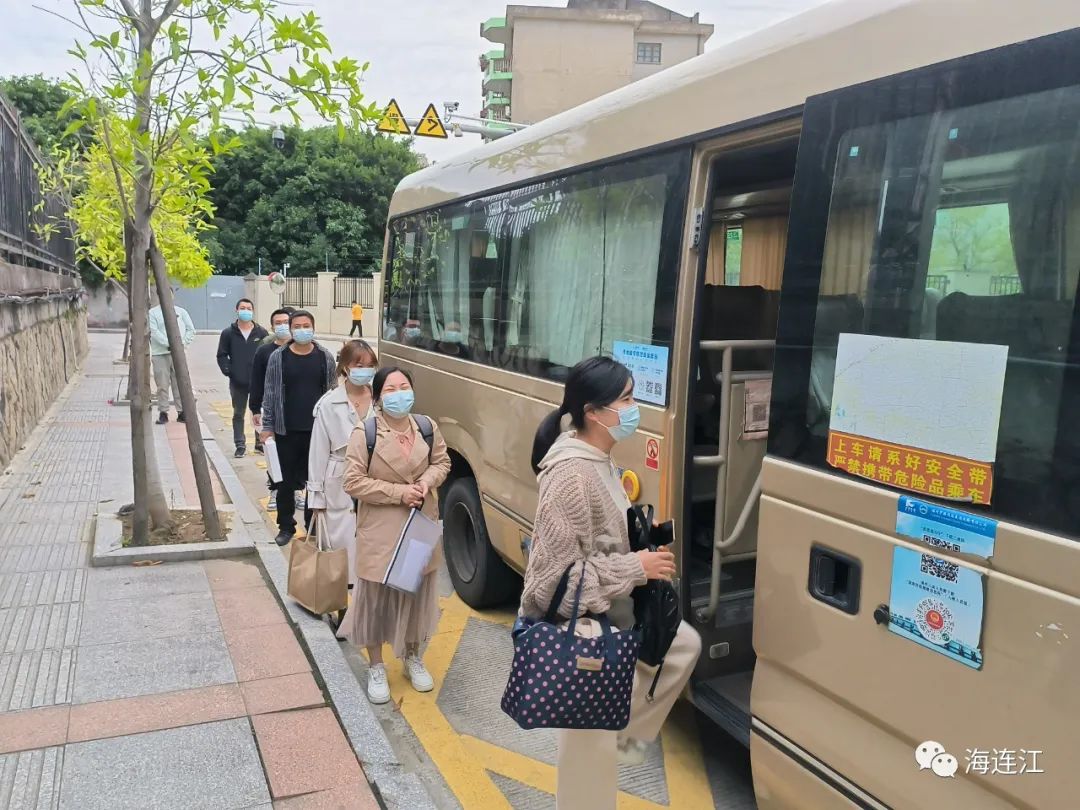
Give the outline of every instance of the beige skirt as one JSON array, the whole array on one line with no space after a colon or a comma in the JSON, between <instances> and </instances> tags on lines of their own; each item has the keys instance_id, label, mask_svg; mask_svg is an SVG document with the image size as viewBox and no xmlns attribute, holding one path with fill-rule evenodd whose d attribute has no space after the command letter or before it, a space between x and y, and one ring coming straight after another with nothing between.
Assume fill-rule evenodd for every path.
<instances>
[{"instance_id":1,"label":"beige skirt","mask_svg":"<svg viewBox=\"0 0 1080 810\"><path fill-rule=\"evenodd\" d=\"M408 594L372 581L357 579L352 592L351 604L338 630L338 637L348 640L358 648L379 647L389 643L396 658L403 659L409 647L417 647L421 653L437 627L440 614L437 571L424 576L416 594Z\"/></svg>"}]
</instances>

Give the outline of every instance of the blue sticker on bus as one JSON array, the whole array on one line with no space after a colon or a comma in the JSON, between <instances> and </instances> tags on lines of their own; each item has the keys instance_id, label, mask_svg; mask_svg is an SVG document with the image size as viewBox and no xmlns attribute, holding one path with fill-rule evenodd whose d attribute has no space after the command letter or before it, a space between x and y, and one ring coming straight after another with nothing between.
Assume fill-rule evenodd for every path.
<instances>
[{"instance_id":1,"label":"blue sticker on bus","mask_svg":"<svg viewBox=\"0 0 1080 810\"><path fill-rule=\"evenodd\" d=\"M667 347L633 343L622 341L614 341L613 348L614 359L628 367L634 376L634 398L639 401L664 406L667 402L667 391L669 352Z\"/></svg>"},{"instance_id":2,"label":"blue sticker on bus","mask_svg":"<svg viewBox=\"0 0 1080 810\"><path fill-rule=\"evenodd\" d=\"M901 495L897 509L896 534L916 539L934 548L975 555L987 560L993 555L998 521L959 510Z\"/></svg>"},{"instance_id":3,"label":"blue sticker on bus","mask_svg":"<svg viewBox=\"0 0 1080 810\"><path fill-rule=\"evenodd\" d=\"M977 571L951 561L904 547L895 547L894 554L889 609L889 631L974 669L982 669L983 657L980 645L984 608L984 576Z\"/></svg>"}]
</instances>

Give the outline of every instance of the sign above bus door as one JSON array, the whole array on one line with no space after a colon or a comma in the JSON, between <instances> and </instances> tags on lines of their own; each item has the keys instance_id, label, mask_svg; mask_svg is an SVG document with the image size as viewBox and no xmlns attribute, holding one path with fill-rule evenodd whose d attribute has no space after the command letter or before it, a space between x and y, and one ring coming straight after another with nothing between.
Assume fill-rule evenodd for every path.
<instances>
[{"instance_id":1,"label":"sign above bus door","mask_svg":"<svg viewBox=\"0 0 1080 810\"><path fill-rule=\"evenodd\" d=\"M430 103L416 127L413 134L417 136L444 139L448 139L448 133L438 114L434 104Z\"/></svg>"},{"instance_id":2,"label":"sign above bus door","mask_svg":"<svg viewBox=\"0 0 1080 810\"><path fill-rule=\"evenodd\" d=\"M409 135L411 131L405 119L403 112L395 99L391 100L383 114L382 118L376 126L377 131L389 134L404 135Z\"/></svg>"}]
</instances>

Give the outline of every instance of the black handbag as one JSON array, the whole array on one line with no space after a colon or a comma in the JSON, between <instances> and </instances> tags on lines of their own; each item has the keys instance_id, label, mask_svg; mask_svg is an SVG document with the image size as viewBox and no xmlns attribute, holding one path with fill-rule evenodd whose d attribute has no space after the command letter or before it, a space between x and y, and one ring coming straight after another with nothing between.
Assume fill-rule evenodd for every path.
<instances>
[{"instance_id":1,"label":"black handbag","mask_svg":"<svg viewBox=\"0 0 1080 810\"><path fill-rule=\"evenodd\" d=\"M661 580L649 580L646 584L635 588L631 595L634 603L635 626L640 632L639 660L646 664L657 668L646 699L652 702L666 655L677 634L682 619L678 595L672 583ZM627 514L629 540L633 551L647 550L656 551L660 545L667 545L672 541L673 525L669 522L659 526L653 526L653 507L631 506Z\"/></svg>"},{"instance_id":2,"label":"black handbag","mask_svg":"<svg viewBox=\"0 0 1080 810\"><path fill-rule=\"evenodd\" d=\"M566 630L558 626L558 609L566 595L572 564L563 574L544 618L540 622L520 616L512 631L515 649L511 671L501 702L501 709L524 729L540 728L618 730L625 728L629 721L634 674L638 657L639 638L635 630L613 631L605 613L597 616L603 634L594 638L579 638L574 633L584 578L584 566L582 562L582 573L575 594L571 619Z\"/></svg>"}]
</instances>

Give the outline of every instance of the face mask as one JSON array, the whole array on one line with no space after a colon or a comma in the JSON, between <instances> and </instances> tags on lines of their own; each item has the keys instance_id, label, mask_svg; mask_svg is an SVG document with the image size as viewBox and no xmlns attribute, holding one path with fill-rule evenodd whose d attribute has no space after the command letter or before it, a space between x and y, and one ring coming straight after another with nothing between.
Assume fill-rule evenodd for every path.
<instances>
[{"instance_id":1,"label":"face mask","mask_svg":"<svg viewBox=\"0 0 1080 810\"><path fill-rule=\"evenodd\" d=\"M283 340L289 338L291 333L288 324L279 324L273 327L275 338Z\"/></svg>"},{"instance_id":2,"label":"face mask","mask_svg":"<svg viewBox=\"0 0 1080 810\"><path fill-rule=\"evenodd\" d=\"M443 342L449 344L458 344L462 342L462 333L458 331L445 331L443 335Z\"/></svg>"},{"instance_id":3,"label":"face mask","mask_svg":"<svg viewBox=\"0 0 1080 810\"><path fill-rule=\"evenodd\" d=\"M421 337L421 330L417 328L410 327L403 330L404 337L408 339L417 339Z\"/></svg>"},{"instance_id":4,"label":"face mask","mask_svg":"<svg viewBox=\"0 0 1080 810\"><path fill-rule=\"evenodd\" d=\"M621 441L631 436L637 431L640 421L640 412L637 403L621 410L608 407L604 409L618 413L619 417L619 424L614 426L607 427L610 434L616 442Z\"/></svg>"},{"instance_id":5,"label":"face mask","mask_svg":"<svg viewBox=\"0 0 1080 810\"><path fill-rule=\"evenodd\" d=\"M415 399L413 391L409 390L403 390L385 394L381 399L381 402L383 411L391 416L400 418L409 414L413 407Z\"/></svg>"},{"instance_id":6,"label":"face mask","mask_svg":"<svg viewBox=\"0 0 1080 810\"><path fill-rule=\"evenodd\" d=\"M249 310L239 310L237 314L239 320L243 322L252 322L254 315L253 311Z\"/></svg>"},{"instance_id":7,"label":"face mask","mask_svg":"<svg viewBox=\"0 0 1080 810\"><path fill-rule=\"evenodd\" d=\"M348 376L349 381L355 385L360 386L370 386L377 370L373 368L355 367L349 369Z\"/></svg>"},{"instance_id":8,"label":"face mask","mask_svg":"<svg viewBox=\"0 0 1080 810\"><path fill-rule=\"evenodd\" d=\"M300 328L293 330L293 338L296 343L303 345L311 343L314 338L314 330L309 328Z\"/></svg>"}]
</instances>

